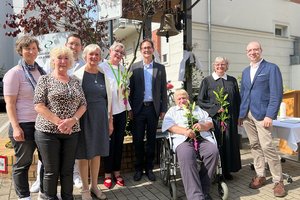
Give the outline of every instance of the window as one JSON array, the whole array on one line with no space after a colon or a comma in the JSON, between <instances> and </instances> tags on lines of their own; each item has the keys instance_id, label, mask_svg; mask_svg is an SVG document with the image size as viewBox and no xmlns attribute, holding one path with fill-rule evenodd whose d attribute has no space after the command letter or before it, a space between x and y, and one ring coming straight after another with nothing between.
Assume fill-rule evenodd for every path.
<instances>
[{"instance_id":1,"label":"window","mask_svg":"<svg viewBox=\"0 0 300 200\"><path fill-rule=\"evenodd\" d=\"M167 54L163 54L162 58L162 62L165 63L167 62Z\"/></svg>"},{"instance_id":2,"label":"window","mask_svg":"<svg viewBox=\"0 0 300 200\"><path fill-rule=\"evenodd\" d=\"M284 25L282 25L276 24L275 27L275 32L274 30L275 36L282 37L288 37L288 26Z\"/></svg>"}]
</instances>

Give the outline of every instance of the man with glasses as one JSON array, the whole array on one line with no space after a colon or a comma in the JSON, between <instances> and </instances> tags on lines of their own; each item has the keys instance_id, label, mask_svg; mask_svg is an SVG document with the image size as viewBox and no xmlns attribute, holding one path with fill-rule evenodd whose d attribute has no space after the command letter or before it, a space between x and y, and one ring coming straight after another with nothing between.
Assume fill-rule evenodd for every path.
<instances>
[{"instance_id":1,"label":"man with glasses","mask_svg":"<svg viewBox=\"0 0 300 200\"><path fill-rule=\"evenodd\" d=\"M140 45L140 51L143 57L143 60L134 64L131 68L132 74L130 81L130 104L132 108L133 118L133 128L132 133L136 159L135 168L134 181L139 181L142 177L144 168L147 176L150 181L155 181L156 178L152 170L154 163L156 133L159 116L162 120L167 110L167 99L166 76L165 66L162 65L153 61L154 46L152 41L148 39L144 39ZM145 130L146 132L146 144L144 147L144 142Z\"/></svg>"},{"instance_id":2,"label":"man with glasses","mask_svg":"<svg viewBox=\"0 0 300 200\"><path fill-rule=\"evenodd\" d=\"M257 189L266 184L266 178L265 161L267 162L275 184L273 188L274 196L279 197L284 197L286 194L283 183L282 168L278 155L274 146L273 146L271 133L273 120L276 119L282 98L283 92L282 76L279 67L275 64L268 62L262 58L262 49L259 42L254 41L248 44L246 52L251 64L243 71L240 91L241 97L241 101L239 118L240 122L238 123L243 124L249 139L251 150L254 160L254 167L256 172L256 176L252 180L249 185L250 188Z\"/></svg>"}]
</instances>

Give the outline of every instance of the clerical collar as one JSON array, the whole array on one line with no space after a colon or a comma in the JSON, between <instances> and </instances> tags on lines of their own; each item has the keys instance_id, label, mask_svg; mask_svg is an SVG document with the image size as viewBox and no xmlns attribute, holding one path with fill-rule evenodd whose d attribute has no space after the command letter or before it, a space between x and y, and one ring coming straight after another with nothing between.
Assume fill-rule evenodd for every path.
<instances>
[{"instance_id":1,"label":"clerical collar","mask_svg":"<svg viewBox=\"0 0 300 200\"><path fill-rule=\"evenodd\" d=\"M214 72L213 71L212 76L214 79L214 80L218 80L220 78L224 78L222 79L227 80L227 74L226 73L221 77L219 76Z\"/></svg>"}]
</instances>

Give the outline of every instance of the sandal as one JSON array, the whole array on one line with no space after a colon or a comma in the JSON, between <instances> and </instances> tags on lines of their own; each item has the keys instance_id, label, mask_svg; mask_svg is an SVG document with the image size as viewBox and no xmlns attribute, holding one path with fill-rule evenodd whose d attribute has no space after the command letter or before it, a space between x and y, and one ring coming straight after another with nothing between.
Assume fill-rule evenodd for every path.
<instances>
[{"instance_id":1,"label":"sandal","mask_svg":"<svg viewBox=\"0 0 300 200\"><path fill-rule=\"evenodd\" d=\"M88 189L86 190L82 190L81 192L82 200L93 200L93 199L89 190Z\"/></svg>"},{"instance_id":2,"label":"sandal","mask_svg":"<svg viewBox=\"0 0 300 200\"><path fill-rule=\"evenodd\" d=\"M114 177L114 179L117 185L121 186L125 186L124 180L121 175Z\"/></svg>"},{"instance_id":3,"label":"sandal","mask_svg":"<svg viewBox=\"0 0 300 200\"><path fill-rule=\"evenodd\" d=\"M112 182L111 177L105 177L104 179L104 183L103 183L105 187L107 187L109 190L112 186Z\"/></svg>"},{"instance_id":4,"label":"sandal","mask_svg":"<svg viewBox=\"0 0 300 200\"><path fill-rule=\"evenodd\" d=\"M99 189L98 188L95 190L91 188L90 189L90 190L92 194L93 195L97 197L98 199L103 200L107 199L106 195Z\"/></svg>"}]
</instances>

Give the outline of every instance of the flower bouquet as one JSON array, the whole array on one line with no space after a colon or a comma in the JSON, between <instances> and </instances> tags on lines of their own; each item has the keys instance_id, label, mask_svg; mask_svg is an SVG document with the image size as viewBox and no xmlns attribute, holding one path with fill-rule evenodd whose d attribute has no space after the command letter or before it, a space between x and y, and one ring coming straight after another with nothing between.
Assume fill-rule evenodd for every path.
<instances>
[{"instance_id":1,"label":"flower bouquet","mask_svg":"<svg viewBox=\"0 0 300 200\"><path fill-rule=\"evenodd\" d=\"M228 96L228 94L225 94L224 89L224 87L220 87L222 88L219 88L215 91L212 92L215 94L216 100L217 102L224 111L219 113L218 117L216 118L220 121L221 133L221 140L223 143L223 134L226 132L227 128L227 122L230 117L228 109L229 103L227 100Z\"/></svg>"},{"instance_id":2,"label":"flower bouquet","mask_svg":"<svg viewBox=\"0 0 300 200\"><path fill-rule=\"evenodd\" d=\"M124 68L126 69L121 73L121 81L120 79L119 89L120 87L122 92L123 98L124 105L126 106L127 109L129 95L130 91L129 85L130 83L130 77L132 76L132 72L128 69Z\"/></svg>"},{"instance_id":3,"label":"flower bouquet","mask_svg":"<svg viewBox=\"0 0 300 200\"><path fill-rule=\"evenodd\" d=\"M196 123L198 123L198 120L193 114L194 111L196 106L195 101L192 105L189 100L187 104L188 105L184 105L183 108L185 112L185 115L183 115L187 118L188 126L187 128L192 129L194 132L196 136L193 141L194 147L195 150L198 151L199 144L197 140L201 138L200 131L199 133L198 129L193 128L193 125Z\"/></svg>"}]
</instances>

